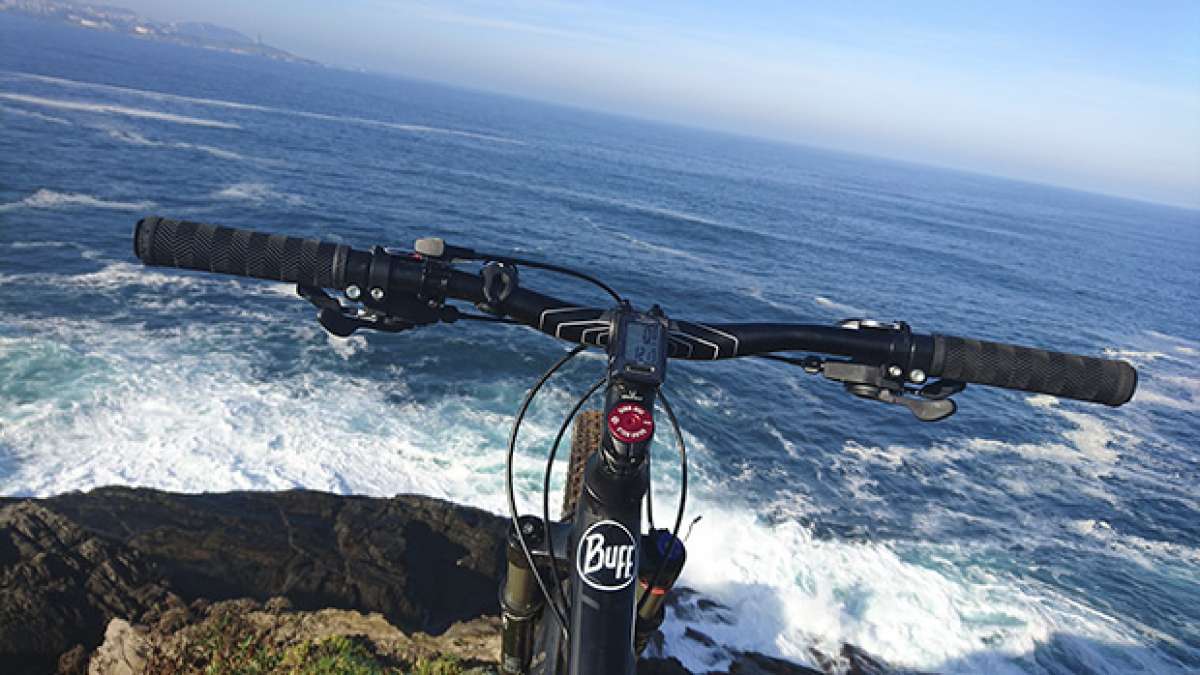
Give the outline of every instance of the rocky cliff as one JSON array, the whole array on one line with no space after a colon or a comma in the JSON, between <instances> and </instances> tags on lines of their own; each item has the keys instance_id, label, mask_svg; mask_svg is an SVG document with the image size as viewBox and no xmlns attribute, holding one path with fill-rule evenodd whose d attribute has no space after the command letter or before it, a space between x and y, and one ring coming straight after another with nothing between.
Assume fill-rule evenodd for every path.
<instances>
[{"instance_id":1,"label":"rocky cliff","mask_svg":"<svg viewBox=\"0 0 1200 675\"><path fill-rule=\"evenodd\" d=\"M506 520L479 510L417 495L379 499L303 491L187 495L117 487L38 500L0 499L0 662L8 673L85 672L90 659L93 673L140 672L148 654L186 655L187 635L229 623L235 615L262 644L273 644L280 659L329 636L360 636L385 663L410 663L443 648L485 670L497 651L497 590L503 570ZM820 673L814 670L755 654L733 654L729 673ZM882 665L848 645L838 657L813 656L831 672L885 672ZM648 673L687 673L675 660L649 659L639 669ZM114 670L103 665L128 649L142 656ZM703 599L684 588L678 602L703 607ZM691 632L689 638L703 643L705 635Z\"/></svg>"}]
</instances>

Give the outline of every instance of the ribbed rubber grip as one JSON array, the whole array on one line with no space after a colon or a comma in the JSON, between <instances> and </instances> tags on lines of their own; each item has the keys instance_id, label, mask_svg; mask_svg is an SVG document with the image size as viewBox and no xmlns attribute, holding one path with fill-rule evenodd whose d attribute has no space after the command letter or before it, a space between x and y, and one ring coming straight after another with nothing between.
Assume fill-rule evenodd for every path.
<instances>
[{"instance_id":1,"label":"ribbed rubber grip","mask_svg":"<svg viewBox=\"0 0 1200 675\"><path fill-rule=\"evenodd\" d=\"M138 222L134 234L134 248L136 256L147 264L238 275L340 290L345 287L345 269L350 250L348 246L312 240L156 217L147 217Z\"/></svg>"},{"instance_id":2,"label":"ribbed rubber grip","mask_svg":"<svg viewBox=\"0 0 1200 675\"><path fill-rule=\"evenodd\" d=\"M1047 394L1079 400L1118 406L1130 401L1137 386L1137 371L1126 361L1108 360L951 336L932 335L934 346L930 375L966 382Z\"/></svg>"}]
</instances>

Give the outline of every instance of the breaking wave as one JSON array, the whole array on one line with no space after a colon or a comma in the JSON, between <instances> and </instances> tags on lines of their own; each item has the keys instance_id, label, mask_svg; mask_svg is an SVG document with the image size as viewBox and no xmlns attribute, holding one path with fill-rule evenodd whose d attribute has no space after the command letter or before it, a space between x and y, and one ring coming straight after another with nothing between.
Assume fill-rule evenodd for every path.
<instances>
[{"instance_id":1,"label":"breaking wave","mask_svg":"<svg viewBox=\"0 0 1200 675\"><path fill-rule=\"evenodd\" d=\"M303 205L305 201L302 196L276 191L265 183L253 182L240 182L211 193L214 198L229 200L239 200L257 203L278 202L293 206Z\"/></svg>"},{"instance_id":2,"label":"breaking wave","mask_svg":"<svg viewBox=\"0 0 1200 675\"><path fill-rule=\"evenodd\" d=\"M26 117L64 126L70 126L73 124L68 120L55 116L47 115L35 111L31 111L0 105L0 112Z\"/></svg>"},{"instance_id":3,"label":"breaking wave","mask_svg":"<svg viewBox=\"0 0 1200 675\"><path fill-rule=\"evenodd\" d=\"M84 102L47 98L22 94L0 92L0 98L23 103L56 109L70 110L157 120L179 124L197 126L230 129L241 129L237 124L156 111L97 102Z\"/></svg>"},{"instance_id":4,"label":"breaking wave","mask_svg":"<svg viewBox=\"0 0 1200 675\"><path fill-rule=\"evenodd\" d=\"M46 189L40 189L31 195L17 202L0 204L0 212L11 211L24 208L47 209L73 206L106 209L136 211L153 208L156 204L151 201L107 201L88 194L76 193L62 193Z\"/></svg>"},{"instance_id":5,"label":"breaking wave","mask_svg":"<svg viewBox=\"0 0 1200 675\"><path fill-rule=\"evenodd\" d=\"M221 159L236 161L247 161L259 163L268 163L271 161L259 158L249 157L228 149L202 144L196 144L179 141L172 142L152 140L139 133L120 129L106 129L108 136L121 142L136 146L158 148L170 148L200 152Z\"/></svg>"},{"instance_id":6,"label":"breaking wave","mask_svg":"<svg viewBox=\"0 0 1200 675\"><path fill-rule=\"evenodd\" d=\"M842 314L844 318L851 316L862 317L869 314L866 310L852 305L837 302L826 297L818 295L814 297L814 303L818 306L828 310Z\"/></svg>"},{"instance_id":7,"label":"breaking wave","mask_svg":"<svg viewBox=\"0 0 1200 675\"><path fill-rule=\"evenodd\" d=\"M523 141L498 135L417 124L390 122L353 116L328 114L216 99L192 97L111 85L83 82L65 79L10 71L11 76L62 86L104 91L137 96L154 100L179 102L197 105L295 116L318 120L374 127L412 133L446 135L500 143L524 145ZM53 105L75 109L133 115L132 109L102 104L78 104L22 95L20 99L32 99L42 105ZM190 123L199 123L196 119L148 111L139 111L137 116L174 118L168 121L194 120ZM236 125L207 120L205 125L241 128Z\"/></svg>"}]
</instances>

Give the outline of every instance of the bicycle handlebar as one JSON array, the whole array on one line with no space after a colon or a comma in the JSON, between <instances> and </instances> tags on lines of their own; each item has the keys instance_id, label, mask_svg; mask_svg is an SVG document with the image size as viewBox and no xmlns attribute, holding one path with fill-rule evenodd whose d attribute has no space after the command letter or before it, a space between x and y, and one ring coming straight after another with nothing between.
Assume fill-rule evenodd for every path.
<instances>
[{"instance_id":1,"label":"bicycle handlebar","mask_svg":"<svg viewBox=\"0 0 1200 675\"><path fill-rule=\"evenodd\" d=\"M670 357L690 359L718 359L786 351L801 351L846 356L876 365L898 365L906 375L920 370L926 376L1046 394L1115 406L1129 402L1137 386L1137 373L1129 363L950 336L913 334L907 331L862 329L796 324L711 324L673 320L670 337ZM439 279L426 279L421 258L388 253L379 248L367 253L345 245L150 216L138 222L134 235L134 253L146 264L237 275L339 290L355 285L364 291L419 296L431 290L453 299L477 303L485 302L481 277L454 269ZM517 288L505 299L501 308L511 318L561 339L603 347L608 333L603 309L576 306L529 289Z\"/></svg>"}]
</instances>

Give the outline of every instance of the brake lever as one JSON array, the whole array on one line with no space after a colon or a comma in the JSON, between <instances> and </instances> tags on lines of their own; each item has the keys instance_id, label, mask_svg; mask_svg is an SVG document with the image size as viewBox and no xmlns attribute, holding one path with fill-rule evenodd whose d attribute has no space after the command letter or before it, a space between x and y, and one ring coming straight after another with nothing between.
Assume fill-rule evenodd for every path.
<instances>
[{"instance_id":1,"label":"brake lever","mask_svg":"<svg viewBox=\"0 0 1200 675\"><path fill-rule=\"evenodd\" d=\"M318 308L317 318L320 325L330 334L343 338L351 336L356 330L365 329L396 333L438 321L453 322L460 316L456 308L444 306L430 312L429 308L415 321L408 317L391 315L368 306L357 308L343 304L320 288L304 285L296 285L297 294Z\"/></svg>"},{"instance_id":2,"label":"brake lever","mask_svg":"<svg viewBox=\"0 0 1200 675\"><path fill-rule=\"evenodd\" d=\"M949 397L965 389L965 383L947 380L940 380L927 384L920 390L915 391L905 388L902 382L889 377L884 367L846 361L820 361L815 370L828 379L841 382L847 391L860 398L904 406L919 420L925 422L935 422L948 418L957 411L957 405ZM906 396L905 393L917 393L920 397Z\"/></svg>"},{"instance_id":3,"label":"brake lever","mask_svg":"<svg viewBox=\"0 0 1200 675\"><path fill-rule=\"evenodd\" d=\"M359 329L368 329L396 333L416 327L416 325L401 319L364 312L358 315L351 315L344 312L327 308L321 308L317 316L319 324L328 332L338 337L348 337Z\"/></svg>"},{"instance_id":4,"label":"brake lever","mask_svg":"<svg viewBox=\"0 0 1200 675\"><path fill-rule=\"evenodd\" d=\"M321 288L299 284L296 284L296 293L319 309L329 309L340 312L346 311L339 301L329 295Z\"/></svg>"},{"instance_id":5,"label":"brake lever","mask_svg":"<svg viewBox=\"0 0 1200 675\"><path fill-rule=\"evenodd\" d=\"M921 399L905 396L897 396L893 402L906 406L915 417L924 422L936 422L948 418L958 410L955 402L948 398L936 400Z\"/></svg>"}]
</instances>

